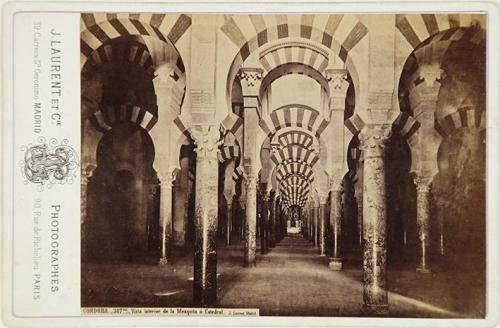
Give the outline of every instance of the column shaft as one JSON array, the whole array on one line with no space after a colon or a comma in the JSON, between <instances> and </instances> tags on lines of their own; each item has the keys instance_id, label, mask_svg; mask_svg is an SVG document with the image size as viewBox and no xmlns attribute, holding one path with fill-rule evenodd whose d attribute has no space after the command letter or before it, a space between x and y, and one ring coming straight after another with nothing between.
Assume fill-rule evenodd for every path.
<instances>
[{"instance_id":1,"label":"column shaft","mask_svg":"<svg viewBox=\"0 0 500 328\"><path fill-rule=\"evenodd\" d=\"M331 256L329 260L329 268L333 270L342 270L341 245L341 234L342 212L342 196L340 188L341 188L341 179L336 177L331 184L331 189L330 193L331 201L330 220L331 242L332 245Z\"/></svg>"},{"instance_id":2,"label":"column shaft","mask_svg":"<svg viewBox=\"0 0 500 328\"><path fill-rule=\"evenodd\" d=\"M195 201L194 228L194 269L193 292L193 303L202 306L215 306L217 301L217 252L216 245L218 218L218 197L214 196L218 194L218 167L217 148L220 135L218 128L215 126L199 126L192 130L191 134L195 142L197 155L196 164Z\"/></svg>"},{"instance_id":3,"label":"column shaft","mask_svg":"<svg viewBox=\"0 0 500 328\"><path fill-rule=\"evenodd\" d=\"M256 181L256 176L247 176L245 179L246 194L245 217L245 226L244 249L244 266L247 267L256 265L256 231L257 211L256 202L257 198Z\"/></svg>"},{"instance_id":4,"label":"column shaft","mask_svg":"<svg viewBox=\"0 0 500 328\"><path fill-rule=\"evenodd\" d=\"M226 225L226 245L230 245L231 243L231 235L233 227L233 222L232 203L228 201L227 206Z\"/></svg>"},{"instance_id":5,"label":"column shaft","mask_svg":"<svg viewBox=\"0 0 500 328\"><path fill-rule=\"evenodd\" d=\"M217 294L217 260L216 245L217 225L218 203L217 198L213 196L218 194L218 163L217 158L205 157L201 156L199 151L196 162L195 219L195 243L194 266L194 302L203 306L210 306L215 305Z\"/></svg>"},{"instance_id":6,"label":"column shaft","mask_svg":"<svg viewBox=\"0 0 500 328\"><path fill-rule=\"evenodd\" d=\"M363 206L362 195L357 201L357 221L358 233L359 245L362 246L363 234Z\"/></svg>"},{"instance_id":7,"label":"column shaft","mask_svg":"<svg viewBox=\"0 0 500 328\"><path fill-rule=\"evenodd\" d=\"M264 195L262 199L261 214L261 254L266 254L268 251L268 235L269 231L268 222L268 197Z\"/></svg>"},{"instance_id":8,"label":"column shaft","mask_svg":"<svg viewBox=\"0 0 500 328\"><path fill-rule=\"evenodd\" d=\"M384 158L385 144L390 135L391 125L381 125L383 126L365 127L360 134L360 142L364 157L363 180L363 281L364 294L363 292L364 308L367 313L382 313L387 311L388 307L388 299L386 285L386 207L385 174Z\"/></svg>"},{"instance_id":9,"label":"column shaft","mask_svg":"<svg viewBox=\"0 0 500 328\"><path fill-rule=\"evenodd\" d=\"M327 204L323 203L320 206L320 211L319 234L320 242L319 246L320 250L320 255L325 257L326 253L326 242L325 223L327 218L326 217L327 213L326 212L326 205Z\"/></svg>"},{"instance_id":10,"label":"column shaft","mask_svg":"<svg viewBox=\"0 0 500 328\"><path fill-rule=\"evenodd\" d=\"M161 255L159 263L161 265L168 264L171 260L172 234L172 183L171 174L169 171L164 177L160 177L160 231L161 251Z\"/></svg>"},{"instance_id":11,"label":"column shaft","mask_svg":"<svg viewBox=\"0 0 500 328\"><path fill-rule=\"evenodd\" d=\"M415 182L417 186L417 230L420 242L419 253L419 264L416 271L427 273L430 272L429 266L430 232L429 222L430 220L429 206L430 198L430 179L416 178Z\"/></svg>"},{"instance_id":12,"label":"column shaft","mask_svg":"<svg viewBox=\"0 0 500 328\"><path fill-rule=\"evenodd\" d=\"M276 223L277 225L276 216L276 202L274 198L275 197L270 198L272 199L270 203L270 214L269 225L270 229L269 240L269 247L275 247L276 243L276 232L277 228Z\"/></svg>"}]
</instances>

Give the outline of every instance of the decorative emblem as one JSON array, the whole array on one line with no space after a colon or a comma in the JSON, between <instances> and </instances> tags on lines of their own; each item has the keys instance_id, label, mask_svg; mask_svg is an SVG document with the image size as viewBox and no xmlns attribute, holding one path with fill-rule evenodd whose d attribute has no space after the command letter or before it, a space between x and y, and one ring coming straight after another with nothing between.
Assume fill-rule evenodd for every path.
<instances>
[{"instance_id":1,"label":"decorative emblem","mask_svg":"<svg viewBox=\"0 0 500 328\"><path fill-rule=\"evenodd\" d=\"M26 184L30 182L39 186L40 192L46 185L49 189L55 184L72 184L78 172L79 162L78 156L75 150L68 145L68 140L64 139L59 144L54 137L47 144L44 138L39 138L36 145L30 144L21 148L24 153L24 160L20 163L22 168L22 172L26 180Z\"/></svg>"}]
</instances>

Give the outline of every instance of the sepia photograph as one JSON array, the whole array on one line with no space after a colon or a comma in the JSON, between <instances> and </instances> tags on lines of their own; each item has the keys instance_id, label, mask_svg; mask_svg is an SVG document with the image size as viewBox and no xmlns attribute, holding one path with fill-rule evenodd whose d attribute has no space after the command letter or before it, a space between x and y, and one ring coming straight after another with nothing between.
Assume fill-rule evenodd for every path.
<instances>
[{"instance_id":1,"label":"sepia photograph","mask_svg":"<svg viewBox=\"0 0 500 328\"><path fill-rule=\"evenodd\" d=\"M188 315L190 309L237 309L262 316L429 318L486 318L486 192L487 16L486 12L288 13L183 13L81 12L80 17L81 148L80 159L81 308L90 312L108 308L176 308L177 315Z\"/></svg>"}]
</instances>

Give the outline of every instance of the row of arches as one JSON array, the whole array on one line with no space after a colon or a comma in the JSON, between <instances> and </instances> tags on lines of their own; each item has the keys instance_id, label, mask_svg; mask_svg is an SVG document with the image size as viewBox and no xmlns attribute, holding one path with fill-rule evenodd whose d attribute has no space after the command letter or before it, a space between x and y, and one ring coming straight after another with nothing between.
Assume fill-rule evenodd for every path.
<instances>
[{"instance_id":1,"label":"row of arches","mask_svg":"<svg viewBox=\"0 0 500 328\"><path fill-rule=\"evenodd\" d=\"M485 90L484 55L484 28L481 17L466 15L395 15L395 32L404 62L396 62L395 71L401 71L395 93L371 92L368 84L377 82L367 78L368 60L365 55L370 35L370 20L356 15L228 15L217 30L233 44L228 52L233 54L225 83L228 109L220 122L213 122L184 105L186 96L210 103L210 93L189 93L189 78L200 68L185 66L183 35L189 32L193 17L186 15L134 14L82 14L82 138L84 178L82 187L83 232L85 258L107 260L119 253L132 258L145 253L154 263L158 258L169 263L171 244L197 245L199 238L196 231L200 215L213 215L213 205L205 213L197 202L201 179L198 166L201 161L216 171L217 186L209 186L217 193L216 228L228 244L235 232L245 240L245 264L255 262L255 222L258 217L261 245L276 243L272 231L282 231L287 217L303 223L305 237L316 239L322 255L330 252L336 262L341 251L329 239L363 240L364 201L371 191L365 188L366 160L370 161L369 147L388 149L380 166L367 169L385 171L382 183L386 192L381 203L387 210L389 241L395 245L406 244L408 234L414 234L424 255L429 245L421 241L429 237L429 216L419 216L421 207L429 206L428 192L419 199L422 188L414 186L413 178L430 179L437 204L443 202L457 177L467 176L462 189L470 187L470 181L481 181L482 160L464 160L484 154L485 98L478 90ZM213 304L215 289L212 282L205 286L203 280L195 283L200 301ZM379 125L388 125L390 132L385 136L379 132L366 132ZM444 221L437 224L442 247ZM384 299L365 299L366 304L376 305ZM323 229L312 219L320 213ZM481 192L472 202L481 208ZM311 214L306 208L325 207ZM102 239L113 243L103 247ZM200 249L201 263L206 252ZM476 74L470 79L467 70ZM374 116L382 113L383 121Z\"/></svg>"}]
</instances>

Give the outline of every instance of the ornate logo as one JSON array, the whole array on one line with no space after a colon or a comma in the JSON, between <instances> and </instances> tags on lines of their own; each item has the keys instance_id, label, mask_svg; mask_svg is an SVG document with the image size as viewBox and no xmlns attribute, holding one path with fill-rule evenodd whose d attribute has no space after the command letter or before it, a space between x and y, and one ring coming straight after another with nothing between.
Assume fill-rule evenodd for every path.
<instances>
[{"instance_id":1,"label":"ornate logo","mask_svg":"<svg viewBox=\"0 0 500 328\"><path fill-rule=\"evenodd\" d=\"M26 180L26 184L30 182L39 186L39 190L43 190L44 185L50 188L55 184L72 184L76 176L79 165L79 160L76 151L68 145L68 140L64 139L59 144L54 137L47 144L44 138L39 138L36 145L30 144L21 148L24 153L24 159L21 164L23 174Z\"/></svg>"}]
</instances>

